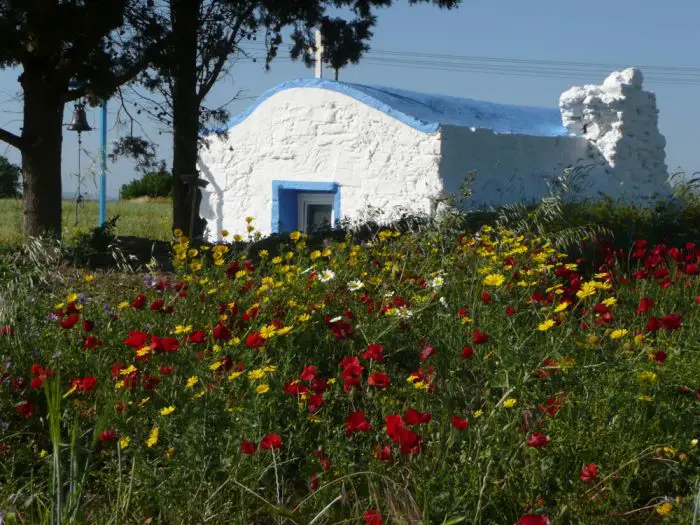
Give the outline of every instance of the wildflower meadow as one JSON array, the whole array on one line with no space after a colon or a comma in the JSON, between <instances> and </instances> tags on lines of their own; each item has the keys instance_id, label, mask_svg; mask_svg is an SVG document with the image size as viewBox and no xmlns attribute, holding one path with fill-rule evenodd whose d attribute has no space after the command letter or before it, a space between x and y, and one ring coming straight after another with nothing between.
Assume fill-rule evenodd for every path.
<instances>
[{"instance_id":1,"label":"wildflower meadow","mask_svg":"<svg viewBox=\"0 0 700 525\"><path fill-rule=\"evenodd\" d=\"M76 271L49 287L38 278L9 290L0 317L0 523L33 523L420 524L521 524L697 523L700 514L700 244L656 245L639 238L631 247L602 243L588 256L561 253L547 239L488 226L474 233L383 229L362 240L350 234L315 240L295 231L272 249L254 253L225 230L216 244L195 245L176 231L172 243L173 274L124 275ZM255 237L254 220L248 217L242 236Z\"/></svg>"}]
</instances>

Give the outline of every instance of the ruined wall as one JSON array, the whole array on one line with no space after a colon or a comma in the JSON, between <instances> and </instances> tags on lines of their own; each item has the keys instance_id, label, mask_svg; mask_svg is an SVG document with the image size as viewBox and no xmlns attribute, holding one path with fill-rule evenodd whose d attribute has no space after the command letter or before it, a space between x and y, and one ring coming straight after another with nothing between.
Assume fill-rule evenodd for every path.
<instances>
[{"instance_id":1,"label":"ruined wall","mask_svg":"<svg viewBox=\"0 0 700 525\"><path fill-rule=\"evenodd\" d=\"M630 68L620 72L615 72L606 78L602 85L587 85L580 87L572 87L561 95L559 103L563 122L571 134L586 138L604 161L595 176L597 191L625 201L639 202L669 195L668 172L665 162L665 139L658 129L658 112L655 95L643 89L643 76L641 70Z\"/></svg>"}]
</instances>

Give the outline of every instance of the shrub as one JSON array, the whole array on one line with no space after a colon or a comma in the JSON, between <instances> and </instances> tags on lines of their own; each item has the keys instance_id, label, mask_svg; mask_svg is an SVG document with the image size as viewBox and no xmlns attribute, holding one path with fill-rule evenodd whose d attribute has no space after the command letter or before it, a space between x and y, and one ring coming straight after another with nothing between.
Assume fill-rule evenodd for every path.
<instances>
[{"instance_id":1,"label":"shrub","mask_svg":"<svg viewBox=\"0 0 700 525\"><path fill-rule=\"evenodd\" d=\"M21 185L20 181L21 177L21 171L19 167L10 163L7 158L0 156L0 198L17 198L21 196Z\"/></svg>"},{"instance_id":2,"label":"shrub","mask_svg":"<svg viewBox=\"0 0 700 525\"><path fill-rule=\"evenodd\" d=\"M141 197L149 197L154 198L171 196L173 180L171 172L165 171L157 171L144 174L141 179L137 179L121 187L121 197L125 199L131 199Z\"/></svg>"}]
</instances>

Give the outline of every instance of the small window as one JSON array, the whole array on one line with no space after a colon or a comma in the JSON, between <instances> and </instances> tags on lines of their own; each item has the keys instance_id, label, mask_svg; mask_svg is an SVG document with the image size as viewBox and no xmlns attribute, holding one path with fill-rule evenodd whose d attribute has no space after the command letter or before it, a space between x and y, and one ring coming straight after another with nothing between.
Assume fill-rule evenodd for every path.
<instances>
[{"instance_id":1,"label":"small window","mask_svg":"<svg viewBox=\"0 0 700 525\"><path fill-rule=\"evenodd\" d=\"M332 227L335 220L333 203L334 199L334 195L329 193L316 193L300 192L298 195L298 230L306 232L311 232L326 228Z\"/></svg>"}]
</instances>

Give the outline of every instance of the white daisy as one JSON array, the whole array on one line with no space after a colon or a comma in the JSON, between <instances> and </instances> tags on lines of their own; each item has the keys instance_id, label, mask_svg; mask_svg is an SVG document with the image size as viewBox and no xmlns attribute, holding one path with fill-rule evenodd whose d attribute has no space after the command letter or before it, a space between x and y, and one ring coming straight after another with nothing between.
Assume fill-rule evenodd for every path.
<instances>
[{"instance_id":1,"label":"white daisy","mask_svg":"<svg viewBox=\"0 0 700 525\"><path fill-rule=\"evenodd\" d=\"M444 283L444 278L440 276L436 276L430 283L430 284L433 289L437 289L441 287Z\"/></svg>"},{"instance_id":2,"label":"white daisy","mask_svg":"<svg viewBox=\"0 0 700 525\"><path fill-rule=\"evenodd\" d=\"M354 280L356 281L351 281L347 283L347 286L348 290L352 292L357 291L364 287L364 284L359 280Z\"/></svg>"},{"instance_id":3,"label":"white daisy","mask_svg":"<svg viewBox=\"0 0 700 525\"><path fill-rule=\"evenodd\" d=\"M325 283L330 281L335 278L335 273L331 270L330 269L326 269L321 272L319 278L320 281Z\"/></svg>"},{"instance_id":4,"label":"white daisy","mask_svg":"<svg viewBox=\"0 0 700 525\"><path fill-rule=\"evenodd\" d=\"M411 310L404 306L402 306L395 310L395 315L400 318L403 319L407 319L411 317L412 317L413 313Z\"/></svg>"}]
</instances>

